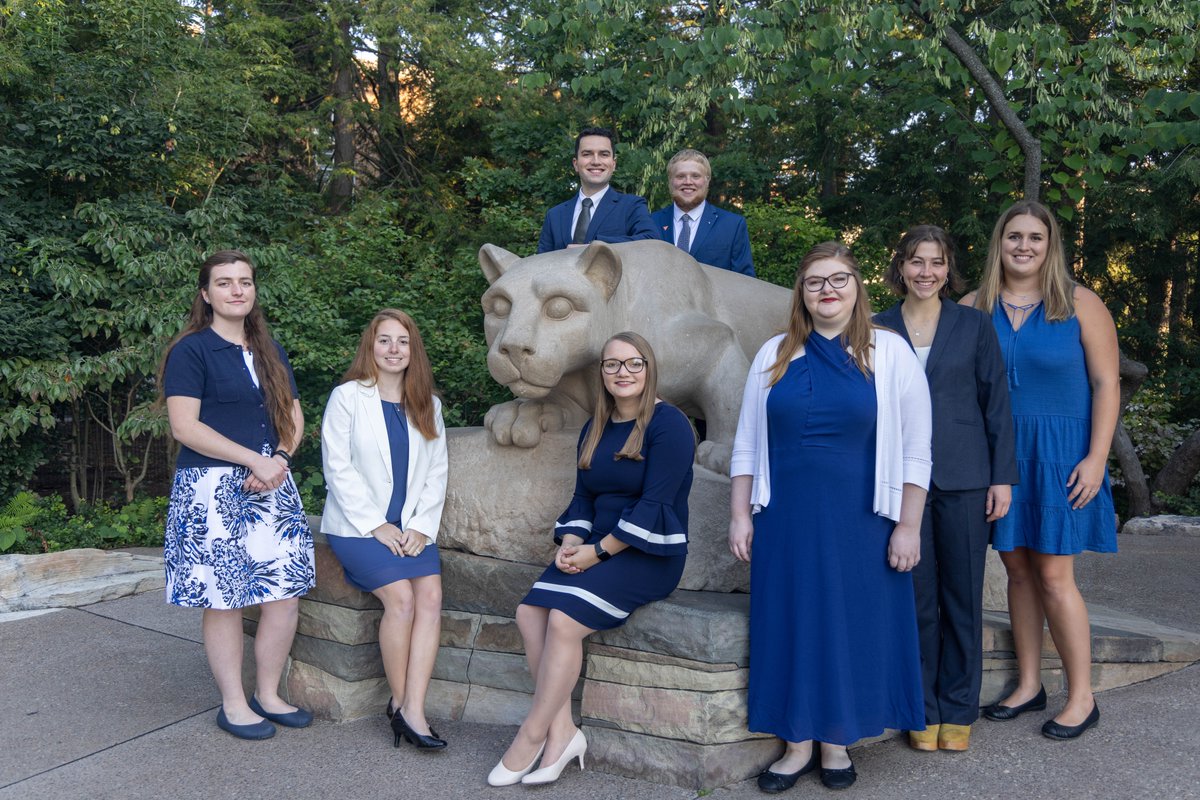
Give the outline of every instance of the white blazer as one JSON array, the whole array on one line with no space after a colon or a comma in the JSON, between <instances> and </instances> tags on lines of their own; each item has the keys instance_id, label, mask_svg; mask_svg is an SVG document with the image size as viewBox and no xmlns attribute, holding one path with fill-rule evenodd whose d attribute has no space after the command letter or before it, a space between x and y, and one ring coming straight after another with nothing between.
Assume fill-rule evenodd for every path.
<instances>
[{"instance_id":1,"label":"white blazer","mask_svg":"<svg viewBox=\"0 0 1200 800\"><path fill-rule=\"evenodd\" d=\"M370 537L373 530L386 522L386 515L392 496L393 476L390 446L379 393L376 387L352 381L338 386L331 393L321 425L322 459L327 496L322 515L321 529L323 533L344 536ZM410 419L408 425L409 445L406 497L401 516L401 528L415 530L436 541L446 495L448 468L446 437L440 401L433 397L437 438L426 440Z\"/></svg>"}]
</instances>

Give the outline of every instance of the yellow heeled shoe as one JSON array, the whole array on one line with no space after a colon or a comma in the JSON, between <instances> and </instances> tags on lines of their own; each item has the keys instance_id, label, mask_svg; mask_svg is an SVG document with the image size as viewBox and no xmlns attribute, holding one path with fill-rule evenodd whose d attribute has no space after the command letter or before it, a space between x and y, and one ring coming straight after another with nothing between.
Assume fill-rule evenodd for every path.
<instances>
[{"instance_id":1,"label":"yellow heeled shoe","mask_svg":"<svg viewBox=\"0 0 1200 800\"><path fill-rule=\"evenodd\" d=\"M926 728L921 731L909 731L909 742L911 747L916 750L930 752L938 750L939 746L939 733L941 726L938 724L927 724Z\"/></svg>"},{"instance_id":2,"label":"yellow heeled shoe","mask_svg":"<svg viewBox=\"0 0 1200 800\"><path fill-rule=\"evenodd\" d=\"M962 725L943 723L937 735L937 749L952 751L964 751L968 749L971 729L971 725Z\"/></svg>"}]
</instances>

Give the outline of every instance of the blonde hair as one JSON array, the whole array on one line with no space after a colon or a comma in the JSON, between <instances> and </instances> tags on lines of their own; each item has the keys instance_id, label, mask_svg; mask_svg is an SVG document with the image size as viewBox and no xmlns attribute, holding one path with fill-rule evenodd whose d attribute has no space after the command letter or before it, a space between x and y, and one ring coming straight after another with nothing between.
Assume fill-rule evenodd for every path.
<instances>
[{"instance_id":1,"label":"blonde hair","mask_svg":"<svg viewBox=\"0 0 1200 800\"><path fill-rule=\"evenodd\" d=\"M622 448L614 454L614 460L627 459L635 461L643 460L641 453L645 432L654 413L657 397L658 370L654 352L647 340L637 333L628 331L616 334L608 339L601 351L601 356L611 342L620 341L631 345L645 361L643 387L633 427ZM615 406L615 401L605 386L601 376L589 430L581 445L578 465L579 469L590 469L595 451Z\"/></svg>"},{"instance_id":2,"label":"blonde hair","mask_svg":"<svg viewBox=\"0 0 1200 800\"><path fill-rule=\"evenodd\" d=\"M707 178L711 179L711 166L707 157L699 151L694 149L683 149L676 153L669 161L667 165L667 172L668 176L672 175L677 164L684 161L693 161L697 163L701 166L703 172Z\"/></svg>"},{"instance_id":3,"label":"blonde hair","mask_svg":"<svg viewBox=\"0 0 1200 800\"><path fill-rule=\"evenodd\" d=\"M378 369L374 355L374 344L380 325L387 320L396 321L407 330L409 341L409 362L404 374L403 397L405 412L426 440L437 439L433 400L435 389L430 362L419 331L414 320L406 313L397 309L381 309L362 332L356 354L351 365L342 378L342 382L357 381L373 387L378 381Z\"/></svg>"},{"instance_id":4,"label":"blonde hair","mask_svg":"<svg viewBox=\"0 0 1200 800\"><path fill-rule=\"evenodd\" d=\"M1060 229L1052 213L1043 205L1033 200L1024 200L1016 203L1004 212L997 221L992 233L984 273L975 298L975 307L992 314L1004 286L1004 270L1001 255L1005 228L1016 217L1026 215L1034 217L1046 226L1048 234L1046 254L1039 276L1046 321L1062 321L1075 316L1073 292L1076 284L1067 267Z\"/></svg>"},{"instance_id":5,"label":"blonde hair","mask_svg":"<svg viewBox=\"0 0 1200 800\"><path fill-rule=\"evenodd\" d=\"M873 346L873 327L871 309L858 264L848 247L838 242L830 241L815 245L804 257L796 273L789 323L775 361L771 366L768 386L772 386L784 376L794 353L806 343L814 327L811 315L803 300L805 272L816 262L828 259L836 260L847 267L857 288L857 295L849 322L838 338L841 345L847 348L863 375L869 378L871 374L871 358L870 351Z\"/></svg>"}]
</instances>

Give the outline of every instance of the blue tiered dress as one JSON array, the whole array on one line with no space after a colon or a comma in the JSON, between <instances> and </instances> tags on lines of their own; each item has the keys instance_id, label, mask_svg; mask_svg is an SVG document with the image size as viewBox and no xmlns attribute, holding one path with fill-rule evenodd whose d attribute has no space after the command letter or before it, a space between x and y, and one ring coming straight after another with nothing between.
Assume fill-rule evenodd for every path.
<instances>
[{"instance_id":1,"label":"blue tiered dress","mask_svg":"<svg viewBox=\"0 0 1200 800\"><path fill-rule=\"evenodd\" d=\"M1115 514L1107 471L1097 496L1080 510L1071 509L1067 482L1073 469L1088 453L1091 435L1092 395L1077 317L1057 322L1046 321L1043 303L1029 312L1024 322L1015 331L1002 305L997 303L992 316L1005 360L1013 414L1019 483L1013 486L1010 512L993 525L993 548L1002 552L1024 547L1046 554L1077 554L1085 550L1108 553L1117 551Z\"/></svg>"},{"instance_id":2,"label":"blue tiered dress","mask_svg":"<svg viewBox=\"0 0 1200 800\"><path fill-rule=\"evenodd\" d=\"M887 550L894 522L872 513L877 405L875 390L838 342L813 333L807 341L804 355L792 361L782 379L771 387L766 403L771 500L755 517L751 569L749 729L797 742L811 739L845 746L888 729L923 730L924 704L912 576L889 568Z\"/></svg>"},{"instance_id":3,"label":"blue tiered dress","mask_svg":"<svg viewBox=\"0 0 1200 800\"><path fill-rule=\"evenodd\" d=\"M554 538L560 544L565 533L583 537L589 547L610 533L630 547L580 573L567 575L551 563L523 600L524 604L560 610L588 628L599 630L618 627L640 606L666 597L675 589L682 575L687 549L688 498L692 482L695 441L690 423L679 410L660 401L645 432L641 461L612 458L624 446L634 422L608 422L594 453L590 470L578 470L574 498L555 526ZM585 425L580 441L588 431Z\"/></svg>"}]
</instances>

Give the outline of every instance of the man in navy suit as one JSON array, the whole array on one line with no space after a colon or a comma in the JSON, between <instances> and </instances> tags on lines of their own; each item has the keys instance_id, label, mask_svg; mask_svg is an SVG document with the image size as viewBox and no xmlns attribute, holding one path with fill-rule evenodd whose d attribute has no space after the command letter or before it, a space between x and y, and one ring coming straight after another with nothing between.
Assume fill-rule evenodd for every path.
<instances>
[{"instance_id":1,"label":"man in navy suit","mask_svg":"<svg viewBox=\"0 0 1200 800\"><path fill-rule=\"evenodd\" d=\"M708 160L701 152L686 148L674 155L668 164L668 179L674 204L656 211L652 216L659 236L687 251L699 262L751 276L755 276L746 221L743 216L716 207L706 202L712 171Z\"/></svg>"},{"instance_id":2,"label":"man in navy suit","mask_svg":"<svg viewBox=\"0 0 1200 800\"><path fill-rule=\"evenodd\" d=\"M646 202L642 197L620 193L609 186L616 165L614 132L605 128L585 128L576 138L573 166L580 180L580 190L576 197L552 208L546 214L539 241L538 253L585 245L593 241L612 243L658 238L657 231L650 217Z\"/></svg>"}]
</instances>

